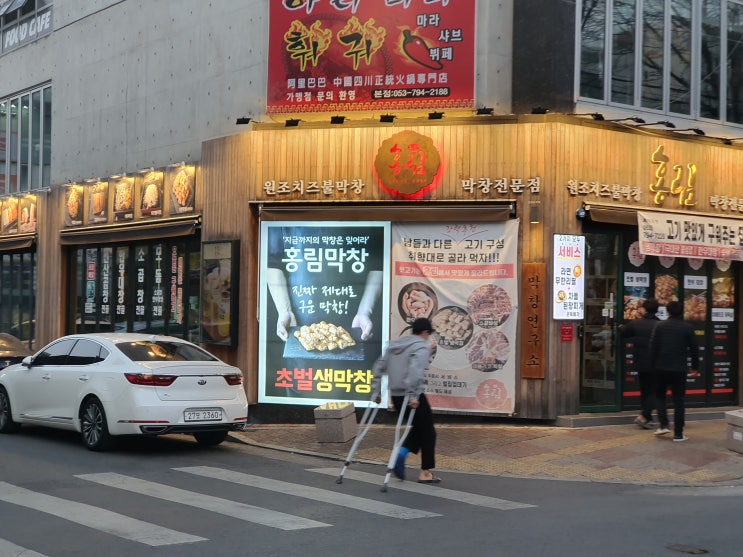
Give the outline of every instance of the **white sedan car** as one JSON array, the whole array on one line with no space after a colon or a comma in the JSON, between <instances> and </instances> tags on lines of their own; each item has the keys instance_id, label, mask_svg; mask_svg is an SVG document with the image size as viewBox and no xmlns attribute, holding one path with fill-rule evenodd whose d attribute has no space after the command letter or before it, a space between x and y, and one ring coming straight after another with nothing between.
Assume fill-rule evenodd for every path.
<instances>
[{"instance_id":1,"label":"white sedan car","mask_svg":"<svg viewBox=\"0 0 743 557\"><path fill-rule=\"evenodd\" d=\"M247 422L248 406L242 383L243 375L239 369L228 365L195 344L173 337L123 333L69 335L56 340L22 362L0 370L0 434L15 431L24 423L78 431L88 450L108 449L117 435L155 435L173 433L192 434L200 444L215 445L224 441L230 431L244 428Z\"/></svg>"}]
</instances>

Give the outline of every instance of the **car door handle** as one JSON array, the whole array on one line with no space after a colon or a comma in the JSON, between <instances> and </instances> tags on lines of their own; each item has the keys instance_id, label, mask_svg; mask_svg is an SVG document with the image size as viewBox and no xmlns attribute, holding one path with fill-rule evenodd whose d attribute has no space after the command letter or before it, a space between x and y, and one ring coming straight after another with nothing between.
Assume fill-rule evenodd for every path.
<instances>
[{"instance_id":1,"label":"car door handle","mask_svg":"<svg viewBox=\"0 0 743 557\"><path fill-rule=\"evenodd\" d=\"M89 380L89 376L85 375L81 375L83 376L79 376L78 379L80 381L85 382Z\"/></svg>"},{"instance_id":2,"label":"car door handle","mask_svg":"<svg viewBox=\"0 0 743 557\"><path fill-rule=\"evenodd\" d=\"M47 381L51 379L51 375L47 373L48 374L44 374L41 378L44 380L48 380Z\"/></svg>"}]
</instances>

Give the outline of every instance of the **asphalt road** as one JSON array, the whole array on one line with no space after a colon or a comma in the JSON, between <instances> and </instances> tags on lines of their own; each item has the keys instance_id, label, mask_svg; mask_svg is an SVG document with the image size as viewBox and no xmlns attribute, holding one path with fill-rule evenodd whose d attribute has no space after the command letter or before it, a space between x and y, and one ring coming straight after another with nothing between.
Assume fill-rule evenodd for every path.
<instances>
[{"instance_id":1,"label":"asphalt road","mask_svg":"<svg viewBox=\"0 0 743 557\"><path fill-rule=\"evenodd\" d=\"M720 556L738 556L743 536L739 527L743 487L666 488L631 485L509 478L480 474L448 473L443 483L433 486L391 479L387 492L380 491L385 475L383 466L352 464L340 485L335 482L341 469L337 461L267 450L230 442L215 448L203 448L187 437L173 436L156 439L127 439L112 453L92 453L83 448L76 434L26 427L18 434L0 436L0 557L231 557L239 555L302 557L335 554L362 556L417 554L428 557L531 556L609 557L682 555L701 550Z\"/></svg>"}]
</instances>

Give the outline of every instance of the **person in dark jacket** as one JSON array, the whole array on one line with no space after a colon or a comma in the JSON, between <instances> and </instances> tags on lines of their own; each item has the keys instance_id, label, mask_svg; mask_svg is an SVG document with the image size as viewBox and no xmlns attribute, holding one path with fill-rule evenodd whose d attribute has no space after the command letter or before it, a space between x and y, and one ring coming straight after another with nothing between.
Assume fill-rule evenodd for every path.
<instances>
[{"instance_id":1,"label":"person in dark jacket","mask_svg":"<svg viewBox=\"0 0 743 557\"><path fill-rule=\"evenodd\" d=\"M412 335L407 335L391 341L386 351L373 365L372 399L379 403L381 399L381 380L383 375L389 375L389 388L395 408L398 412L407 411L402 406L405 395L408 395L408 407L416 410L412 423L412 427L401 448L394 467L394 474L401 480L405 480L405 460L409 452L416 454L421 450L421 468L418 479L418 483L437 483L442 480L434 475L436 434L434 426L432 410L424 394L425 376L431 357L431 349L427 340L433 331L432 323L426 318L417 318L412 325Z\"/></svg>"},{"instance_id":2,"label":"person in dark jacket","mask_svg":"<svg viewBox=\"0 0 743 557\"><path fill-rule=\"evenodd\" d=\"M633 344L634 369L637 373L640 390L640 396L641 414L635 418L635 424L644 429L650 429L654 427L652 415L655 405L655 371L649 353L649 344L650 338L659 320L656 315L659 305L655 298L649 298L644 301L642 308L644 312L641 318L632 320L622 326L620 330L622 336Z\"/></svg>"},{"instance_id":3,"label":"person in dark jacket","mask_svg":"<svg viewBox=\"0 0 743 557\"><path fill-rule=\"evenodd\" d=\"M691 372L696 375L699 365L699 350L694 327L683 320L683 304L675 300L668 305L669 319L657 324L650 340L649 350L651 359L656 370L656 392L659 427L655 432L656 436L670 433L666 405L666 391L670 388L672 393L674 408L674 441L682 442L688 439L684 434L685 395L687 374L689 370L688 357L691 356Z\"/></svg>"}]
</instances>

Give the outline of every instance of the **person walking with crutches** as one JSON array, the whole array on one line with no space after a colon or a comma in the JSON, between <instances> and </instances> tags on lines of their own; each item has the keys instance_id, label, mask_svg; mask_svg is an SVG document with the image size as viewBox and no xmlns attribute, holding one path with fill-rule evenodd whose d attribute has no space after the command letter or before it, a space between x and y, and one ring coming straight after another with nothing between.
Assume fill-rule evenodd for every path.
<instances>
[{"instance_id":1,"label":"person walking with crutches","mask_svg":"<svg viewBox=\"0 0 743 557\"><path fill-rule=\"evenodd\" d=\"M389 388L395 409L399 412L415 411L410 431L401 447L394 465L394 475L401 480L405 480L405 461L409 452L416 454L421 450L421 470L418 477L418 483L437 483L442 480L434 475L436 434L431 408L424 394L425 374L431 358L431 350L428 340L433 328L430 321L424 318L417 318L412 325L412 334L390 341L386 351L373 365L372 399L379 403L381 399L381 380L384 375L389 376ZM408 401L407 408L402 408L406 396Z\"/></svg>"}]
</instances>

